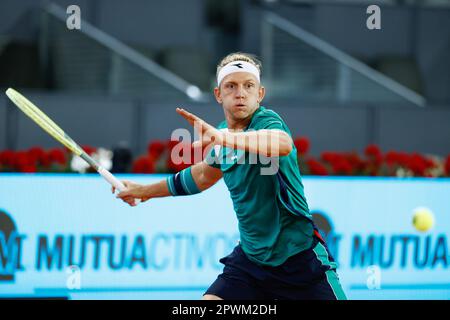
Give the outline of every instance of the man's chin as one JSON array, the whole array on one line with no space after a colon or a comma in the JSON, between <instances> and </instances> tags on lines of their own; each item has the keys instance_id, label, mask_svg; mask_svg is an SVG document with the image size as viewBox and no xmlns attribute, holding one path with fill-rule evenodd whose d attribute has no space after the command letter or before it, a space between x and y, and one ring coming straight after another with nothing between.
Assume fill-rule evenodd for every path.
<instances>
[{"instance_id":1,"label":"man's chin","mask_svg":"<svg viewBox=\"0 0 450 320\"><path fill-rule=\"evenodd\" d=\"M234 118L239 119L243 119L247 118L249 114L247 110L237 110L233 112L233 114Z\"/></svg>"},{"instance_id":2,"label":"man's chin","mask_svg":"<svg viewBox=\"0 0 450 320\"><path fill-rule=\"evenodd\" d=\"M249 117L252 113L252 108L246 105L247 106L234 106L228 109L229 114L231 114L234 119L237 120L243 120Z\"/></svg>"}]
</instances>

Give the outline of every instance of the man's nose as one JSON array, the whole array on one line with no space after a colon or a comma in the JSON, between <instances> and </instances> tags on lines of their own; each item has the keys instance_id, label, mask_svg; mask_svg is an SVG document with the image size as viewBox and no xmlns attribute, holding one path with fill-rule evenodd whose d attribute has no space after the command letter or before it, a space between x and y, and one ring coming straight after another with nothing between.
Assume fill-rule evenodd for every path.
<instances>
[{"instance_id":1,"label":"man's nose","mask_svg":"<svg viewBox=\"0 0 450 320\"><path fill-rule=\"evenodd\" d=\"M243 98L244 96L244 89L242 85L238 85L240 86L237 86L236 93L236 97L239 98Z\"/></svg>"}]
</instances>

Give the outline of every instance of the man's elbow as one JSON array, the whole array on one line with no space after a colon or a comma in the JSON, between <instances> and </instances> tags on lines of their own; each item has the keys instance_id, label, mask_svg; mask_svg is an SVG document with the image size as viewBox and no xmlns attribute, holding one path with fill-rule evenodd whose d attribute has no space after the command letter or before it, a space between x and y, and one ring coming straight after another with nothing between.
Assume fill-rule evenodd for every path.
<instances>
[{"instance_id":1,"label":"man's elbow","mask_svg":"<svg viewBox=\"0 0 450 320\"><path fill-rule=\"evenodd\" d=\"M200 190L203 191L211 187L219 181L222 176L222 174L220 170L219 169L215 169L214 172L207 176L203 174L201 176L199 180L197 185Z\"/></svg>"},{"instance_id":2,"label":"man's elbow","mask_svg":"<svg viewBox=\"0 0 450 320\"><path fill-rule=\"evenodd\" d=\"M293 148L293 142L291 138L288 134L284 133L281 138L280 140L280 144L279 155L282 156L286 156L290 154L292 152Z\"/></svg>"},{"instance_id":3,"label":"man's elbow","mask_svg":"<svg viewBox=\"0 0 450 320\"><path fill-rule=\"evenodd\" d=\"M292 152L293 148L292 146L293 144L292 140L289 135L285 134L284 134L280 136L276 146L272 145L273 146L269 148L269 151L264 155L271 157L275 157L286 156L290 154Z\"/></svg>"},{"instance_id":4,"label":"man's elbow","mask_svg":"<svg viewBox=\"0 0 450 320\"><path fill-rule=\"evenodd\" d=\"M279 152L279 156L286 156L290 154L293 148L291 148L293 147L289 145L287 146L286 146L282 148L280 148Z\"/></svg>"}]
</instances>

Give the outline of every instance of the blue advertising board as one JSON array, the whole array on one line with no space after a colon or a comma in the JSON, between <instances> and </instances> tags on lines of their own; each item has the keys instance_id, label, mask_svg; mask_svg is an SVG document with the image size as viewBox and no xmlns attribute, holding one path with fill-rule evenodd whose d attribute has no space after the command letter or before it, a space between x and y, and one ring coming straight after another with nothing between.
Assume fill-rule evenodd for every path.
<instances>
[{"instance_id":1,"label":"blue advertising board","mask_svg":"<svg viewBox=\"0 0 450 320\"><path fill-rule=\"evenodd\" d=\"M65 297L73 299L199 299L204 291L223 269L218 260L232 251L239 238L237 222L226 186L222 181L201 194L185 197L152 199L135 207L130 207L111 194L109 185L97 175L0 174L0 297ZM305 193L316 223L326 237L329 247L339 264L338 274L349 299L450 299L450 261L448 241L450 226L450 179L419 179L304 177ZM412 225L413 211L423 206L434 214L435 225L427 232L419 232ZM120 179L128 179L143 183L151 183L165 178L165 175L122 175Z\"/></svg>"}]
</instances>

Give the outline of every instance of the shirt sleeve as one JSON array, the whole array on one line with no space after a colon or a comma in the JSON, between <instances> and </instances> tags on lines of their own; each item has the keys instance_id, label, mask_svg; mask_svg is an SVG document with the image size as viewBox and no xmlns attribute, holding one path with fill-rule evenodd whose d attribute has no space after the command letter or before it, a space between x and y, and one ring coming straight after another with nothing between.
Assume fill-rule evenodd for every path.
<instances>
[{"instance_id":1,"label":"shirt sleeve","mask_svg":"<svg viewBox=\"0 0 450 320\"><path fill-rule=\"evenodd\" d=\"M268 129L277 129L285 132L289 134L290 136L290 132L283 120L273 115L268 115L260 118L258 122L256 128L257 130Z\"/></svg>"},{"instance_id":2,"label":"shirt sleeve","mask_svg":"<svg viewBox=\"0 0 450 320\"><path fill-rule=\"evenodd\" d=\"M285 127L281 121L277 120L271 120L273 121L268 121L268 122L264 124L263 128L260 129L280 129L278 130L286 131Z\"/></svg>"}]
</instances>

